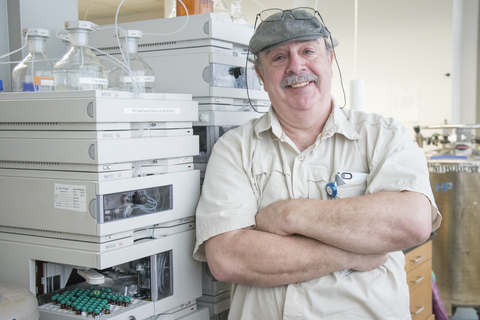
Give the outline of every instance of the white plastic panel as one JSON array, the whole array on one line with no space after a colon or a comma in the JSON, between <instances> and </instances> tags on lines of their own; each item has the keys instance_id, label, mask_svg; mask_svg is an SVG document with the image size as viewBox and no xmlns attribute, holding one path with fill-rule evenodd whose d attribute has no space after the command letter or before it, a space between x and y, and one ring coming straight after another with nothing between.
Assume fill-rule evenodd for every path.
<instances>
[{"instance_id":1,"label":"white plastic panel","mask_svg":"<svg viewBox=\"0 0 480 320\"><path fill-rule=\"evenodd\" d=\"M0 217L0 226L11 227L17 232L26 232L30 229L44 231L47 237L49 232L56 232L102 236L149 226L159 223L191 216L194 214L199 195L199 171L195 170L182 172L101 182L95 181L79 181L75 180L0 176L0 201L3 205L3 213ZM172 185L173 202L173 209L169 210L102 224L92 217L96 216L97 196L164 185ZM63 191L72 193L63 197Z\"/></svg>"},{"instance_id":2,"label":"white plastic panel","mask_svg":"<svg viewBox=\"0 0 480 320\"><path fill-rule=\"evenodd\" d=\"M97 140L98 139L32 139L20 138L16 139L4 138L0 138L0 160L9 161L27 161L61 163L98 164L103 164L139 161L149 159L178 157L198 155L198 136L188 135L190 136L181 136L163 137Z\"/></svg>"}]
</instances>

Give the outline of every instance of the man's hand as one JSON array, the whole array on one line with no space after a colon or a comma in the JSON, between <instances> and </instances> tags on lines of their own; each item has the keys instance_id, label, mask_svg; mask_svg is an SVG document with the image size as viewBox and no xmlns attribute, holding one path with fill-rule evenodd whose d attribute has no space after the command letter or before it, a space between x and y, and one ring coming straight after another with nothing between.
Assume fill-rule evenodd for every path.
<instances>
[{"instance_id":1,"label":"man's hand","mask_svg":"<svg viewBox=\"0 0 480 320\"><path fill-rule=\"evenodd\" d=\"M284 236L293 235L285 230L285 215L287 211L285 207L288 200L281 200L270 204L259 211L256 216L256 225L255 229L258 230Z\"/></svg>"}]
</instances>

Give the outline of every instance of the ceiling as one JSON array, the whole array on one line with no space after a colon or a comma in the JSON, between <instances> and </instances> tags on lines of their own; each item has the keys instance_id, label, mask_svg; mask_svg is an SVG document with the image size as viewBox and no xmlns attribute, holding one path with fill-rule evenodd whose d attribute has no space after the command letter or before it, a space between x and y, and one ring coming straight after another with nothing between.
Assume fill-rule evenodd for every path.
<instances>
[{"instance_id":1,"label":"ceiling","mask_svg":"<svg viewBox=\"0 0 480 320\"><path fill-rule=\"evenodd\" d=\"M128 22L142 20L146 20L164 18L164 0L125 0L121 6L118 16L118 23ZM118 7L122 2L122 0L78 0L78 4L79 20L83 20L90 21L99 25L113 24L115 21L115 17Z\"/></svg>"}]
</instances>

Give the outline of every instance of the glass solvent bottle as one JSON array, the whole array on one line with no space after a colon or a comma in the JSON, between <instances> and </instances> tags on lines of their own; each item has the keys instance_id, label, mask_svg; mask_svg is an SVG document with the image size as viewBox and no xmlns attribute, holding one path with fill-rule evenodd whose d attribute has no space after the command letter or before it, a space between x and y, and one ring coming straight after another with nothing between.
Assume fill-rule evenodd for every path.
<instances>
[{"instance_id":1,"label":"glass solvent bottle","mask_svg":"<svg viewBox=\"0 0 480 320\"><path fill-rule=\"evenodd\" d=\"M54 66L54 72L55 90L99 90L106 89L108 83L104 70L104 66L88 46L88 38L91 31L95 30L96 26L94 23L87 21L67 21L65 24L65 29L70 32L71 48Z\"/></svg>"},{"instance_id":2,"label":"glass solvent bottle","mask_svg":"<svg viewBox=\"0 0 480 320\"><path fill-rule=\"evenodd\" d=\"M27 36L27 41L29 50L29 54L17 65L14 68L12 72L12 92L54 91L53 67L54 66L53 62L49 60L45 53L45 46L46 40L51 35L48 29L28 28L23 30L24 37Z\"/></svg>"},{"instance_id":3,"label":"glass solvent bottle","mask_svg":"<svg viewBox=\"0 0 480 320\"><path fill-rule=\"evenodd\" d=\"M245 17L243 16L241 8L241 1L243 0L233 0L230 4L230 15L231 13L232 22L238 24L248 24L248 23Z\"/></svg>"},{"instance_id":4,"label":"glass solvent bottle","mask_svg":"<svg viewBox=\"0 0 480 320\"><path fill-rule=\"evenodd\" d=\"M123 67L117 66L110 70L108 74L109 90L127 91L141 93L151 93L155 92L155 79L153 69L137 54L138 46L138 42L142 37L142 32L138 30L125 30L125 32L119 31L119 35L125 59L123 61L129 69Z\"/></svg>"},{"instance_id":5,"label":"glass solvent bottle","mask_svg":"<svg viewBox=\"0 0 480 320\"><path fill-rule=\"evenodd\" d=\"M223 16L229 18L231 17L226 5L224 1L222 0L212 0L213 4L213 8L212 12L218 15Z\"/></svg>"}]
</instances>

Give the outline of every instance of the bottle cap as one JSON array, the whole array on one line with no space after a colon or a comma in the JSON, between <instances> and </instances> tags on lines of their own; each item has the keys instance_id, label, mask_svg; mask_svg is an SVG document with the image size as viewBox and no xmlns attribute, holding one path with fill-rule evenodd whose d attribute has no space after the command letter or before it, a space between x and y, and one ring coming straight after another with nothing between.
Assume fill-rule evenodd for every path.
<instances>
[{"instance_id":1,"label":"bottle cap","mask_svg":"<svg viewBox=\"0 0 480 320\"><path fill-rule=\"evenodd\" d=\"M134 38L141 39L142 37L142 31L138 30L125 30L125 32L124 32L121 30L119 30L118 33L118 37L121 38L126 38L124 37L130 38Z\"/></svg>"},{"instance_id":2,"label":"bottle cap","mask_svg":"<svg viewBox=\"0 0 480 320\"><path fill-rule=\"evenodd\" d=\"M96 29L97 25L91 22L87 21L68 21L64 23L66 31L67 30L80 29L88 30L86 31L92 31Z\"/></svg>"},{"instance_id":3,"label":"bottle cap","mask_svg":"<svg viewBox=\"0 0 480 320\"><path fill-rule=\"evenodd\" d=\"M332 198L335 198L337 194L337 187L334 182L331 182L327 184L325 188L327 195Z\"/></svg>"}]
</instances>

